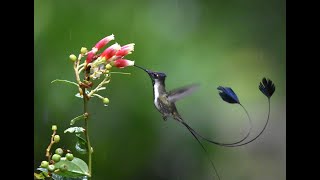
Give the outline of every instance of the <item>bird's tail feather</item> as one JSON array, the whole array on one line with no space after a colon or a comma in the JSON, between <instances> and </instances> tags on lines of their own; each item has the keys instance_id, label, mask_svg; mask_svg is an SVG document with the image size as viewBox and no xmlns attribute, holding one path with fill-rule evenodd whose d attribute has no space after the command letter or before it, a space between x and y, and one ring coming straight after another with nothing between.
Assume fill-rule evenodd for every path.
<instances>
[{"instance_id":1,"label":"bird's tail feather","mask_svg":"<svg viewBox=\"0 0 320 180\"><path fill-rule=\"evenodd\" d=\"M185 124L185 126L197 141L200 145L204 151L211 164L214 171L217 175L218 179L220 180L219 174L218 173L213 162L210 158L208 152L201 142L200 141L194 132L194 130L189 127L191 126L188 126L181 118L180 120L182 121L180 121L184 126Z\"/></svg>"}]
</instances>

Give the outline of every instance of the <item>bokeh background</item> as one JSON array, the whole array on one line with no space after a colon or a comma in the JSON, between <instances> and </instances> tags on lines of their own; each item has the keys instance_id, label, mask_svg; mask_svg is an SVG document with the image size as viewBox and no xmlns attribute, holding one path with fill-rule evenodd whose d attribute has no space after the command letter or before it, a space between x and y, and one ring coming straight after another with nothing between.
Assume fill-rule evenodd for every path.
<instances>
[{"instance_id":1,"label":"bokeh background","mask_svg":"<svg viewBox=\"0 0 320 180\"><path fill-rule=\"evenodd\" d=\"M229 104L221 100L216 89L219 85L232 87L252 117L254 125L254 134L260 132L267 117L268 107L268 100L258 89L258 84L264 76L272 79L276 85L276 91L271 99L271 108L270 123L262 136L252 143L242 147L234 148L219 147L204 142L222 180L279 180L286 179L286 59L286 15L285 0L244 0L240 1L206 0L141 0L137 1L125 0L109 1L67 0L34 0L34 115L34 170L45 157L45 150L49 142L52 124L57 124L61 140L58 146L69 148L75 155L86 160L86 156L76 154L74 147L76 140L74 136L63 133L72 118L82 113L82 100L73 96L78 92L74 86L60 83L50 84L53 79L75 80L72 64L68 58L71 53L78 54L81 47L85 45L89 50L98 40L113 33L116 39L108 45L118 42L122 45L132 42L136 44L134 53L126 57L137 64L153 70L166 72L167 76L166 86L168 90L192 83L200 83L200 88L191 95L176 103L180 113L190 125L204 135L217 141L230 142L240 139L248 128L246 116L240 105ZM134 179L177 180L210 179L214 176L209 161L200 146L184 127L172 119L164 122L158 112L154 107L151 81L146 73L134 67L117 70L131 73L131 75L114 74L111 83L102 94L110 99L110 106L104 107L99 99L91 99L89 106L92 117L90 124L91 141L94 148L93 161L93 180L116 179Z\"/></svg>"}]
</instances>

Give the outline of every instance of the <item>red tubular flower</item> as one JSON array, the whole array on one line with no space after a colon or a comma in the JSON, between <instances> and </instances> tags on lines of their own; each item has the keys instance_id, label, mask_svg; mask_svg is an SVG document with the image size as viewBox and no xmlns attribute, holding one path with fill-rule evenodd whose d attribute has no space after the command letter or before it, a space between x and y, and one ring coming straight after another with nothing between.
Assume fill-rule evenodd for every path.
<instances>
[{"instance_id":1,"label":"red tubular flower","mask_svg":"<svg viewBox=\"0 0 320 180\"><path fill-rule=\"evenodd\" d=\"M109 42L112 40L114 40L114 35L112 35L114 34L110 35L100 40L94 47L95 48L97 48L97 52L99 50L103 47Z\"/></svg>"},{"instance_id":2,"label":"red tubular flower","mask_svg":"<svg viewBox=\"0 0 320 180\"><path fill-rule=\"evenodd\" d=\"M135 44L133 43L129 43L131 44L128 44L124 46L123 45L119 51L117 51L116 56L121 58L122 57L126 56L127 54L131 54L132 52L133 50L134 52L134 46Z\"/></svg>"},{"instance_id":3,"label":"red tubular flower","mask_svg":"<svg viewBox=\"0 0 320 180\"><path fill-rule=\"evenodd\" d=\"M96 53L92 50L88 52L87 55L86 62L87 64L92 62L93 58L95 54Z\"/></svg>"},{"instance_id":4,"label":"red tubular flower","mask_svg":"<svg viewBox=\"0 0 320 180\"><path fill-rule=\"evenodd\" d=\"M114 44L106 49L107 50L104 50L100 56L101 58L105 58L107 60L109 59L117 53L117 50L118 52L121 48L121 46L117 43Z\"/></svg>"},{"instance_id":5,"label":"red tubular flower","mask_svg":"<svg viewBox=\"0 0 320 180\"><path fill-rule=\"evenodd\" d=\"M132 66L134 65L134 61L123 59L119 59L115 60L112 64L114 64L112 65L118 68L123 68L128 66Z\"/></svg>"}]
</instances>

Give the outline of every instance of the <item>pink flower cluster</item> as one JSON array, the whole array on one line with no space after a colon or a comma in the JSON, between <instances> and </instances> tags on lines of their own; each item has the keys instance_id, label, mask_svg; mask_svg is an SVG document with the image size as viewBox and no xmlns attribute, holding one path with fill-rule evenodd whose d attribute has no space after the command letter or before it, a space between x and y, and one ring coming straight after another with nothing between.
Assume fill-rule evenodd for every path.
<instances>
[{"instance_id":1,"label":"pink flower cluster","mask_svg":"<svg viewBox=\"0 0 320 180\"><path fill-rule=\"evenodd\" d=\"M107 62L112 64L114 66L119 68L123 68L128 66L132 66L134 65L134 61L124 59L124 55L125 56L132 53L133 50L134 52L134 43L126 44L128 45L121 46L117 43L115 43L104 50L99 57ZM94 61L94 57L99 50L112 40L114 40L114 35L112 34L102 39L98 42L96 44L87 54L86 63L88 64Z\"/></svg>"}]
</instances>

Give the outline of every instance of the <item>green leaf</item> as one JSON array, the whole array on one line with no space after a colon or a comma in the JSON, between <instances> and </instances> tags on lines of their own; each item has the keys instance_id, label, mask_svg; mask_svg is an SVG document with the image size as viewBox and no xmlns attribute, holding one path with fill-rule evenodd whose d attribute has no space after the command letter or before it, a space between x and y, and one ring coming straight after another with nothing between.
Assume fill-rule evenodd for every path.
<instances>
[{"instance_id":1,"label":"green leaf","mask_svg":"<svg viewBox=\"0 0 320 180\"><path fill-rule=\"evenodd\" d=\"M74 157L75 158L71 161L67 160L64 156L60 161L54 164L55 168L59 170L53 171L55 172L52 174L56 174L60 176L71 178L81 177L86 176L90 176L87 164L82 160L78 158ZM67 167L66 169L62 171L59 169L62 165Z\"/></svg>"},{"instance_id":2,"label":"green leaf","mask_svg":"<svg viewBox=\"0 0 320 180\"><path fill-rule=\"evenodd\" d=\"M39 173L34 173L35 178L38 179L46 179L44 178L49 177L48 172L49 171L45 168L38 168L36 169L42 172L38 174Z\"/></svg>"},{"instance_id":3,"label":"green leaf","mask_svg":"<svg viewBox=\"0 0 320 180\"><path fill-rule=\"evenodd\" d=\"M63 132L66 133L66 132L73 133L80 133L85 131L85 129L81 127L71 127L67 129Z\"/></svg>"},{"instance_id":4,"label":"green leaf","mask_svg":"<svg viewBox=\"0 0 320 180\"><path fill-rule=\"evenodd\" d=\"M70 121L70 125L74 125L76 121L83 119L84 119L85 115L84 114L79 116L78 116L74 118Z\"/></svg>"},{"instance_id":5,"label":"green leaf","mask_svg":"<svg viewBox=\"0 0 320 180\"><path fill-rule=\"evenodd\" d=\"M34 173L35 180L36 179L45 179L45 177L42 172L38 174L36 173Z\"/></svg>"},{"instance_id":6,"label":"green leaf","mask_svg":"<svg viewBox=\"0 0 320 180\"><path fill-rule=\"evenodd\" d=\"M88 151L87 147L87 143L86 140L81 137L80 134L76 134L78 140L75 146L75 149L81 154L86 154Z\"/></svg>"},{"instance_id":7,"label":"green leaf","mask_svg":"<svg viewBox=\"0 0 320 180\"><path fill-rule=\"evenodd\" d=\"M70 177L66 177L56 174L53 173L52 175L52 179L55 180L88 180L87 176L77 177L72 178Z\"/></svg>"},{"instance_id":8,"label":"green leaf","mask_svg":"<svg viewBox=\"0 0 320 180\"><path fill-rule=\"evenodd\" d=\"M44 168L37 168L37 170L44 172L48 172L48 169Z\"/></svg>"},{"instance_id":9,"label":"green leaf","mask_svg":"<svg viewBox=\"0 0 320 180\"><path fill-rule=\"evenodd\" d=\"M58 79L56 79L54 80L50 83L58 82L62 82L72 84L77 86L78 87L80 86L76 83L71 81Z\"/></svg>"}]
</instances>

